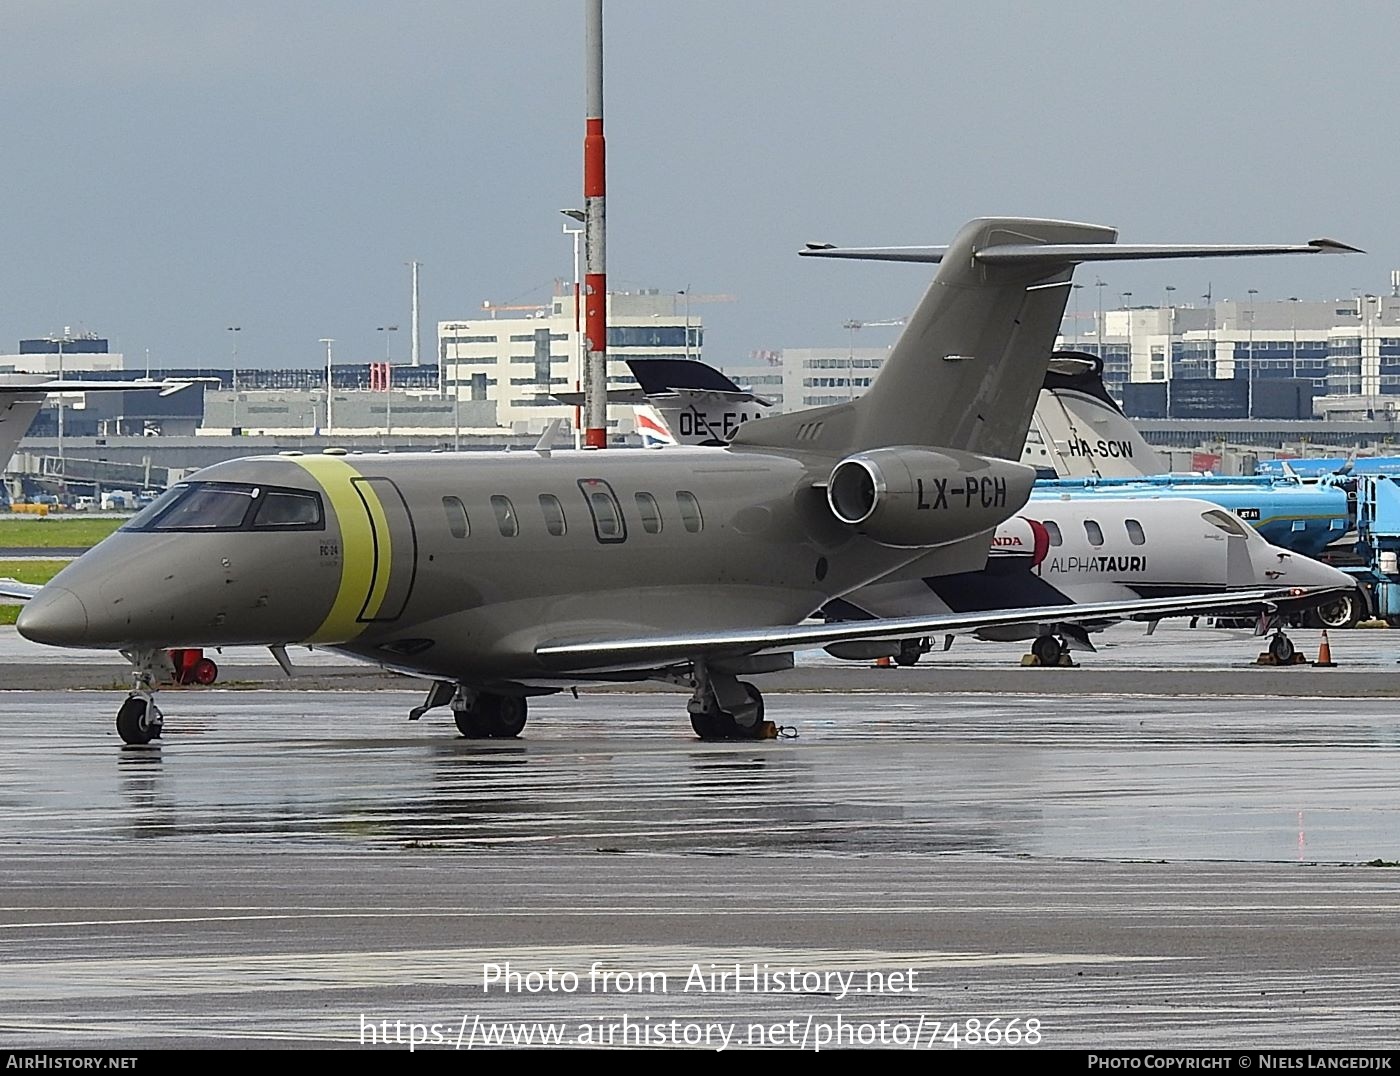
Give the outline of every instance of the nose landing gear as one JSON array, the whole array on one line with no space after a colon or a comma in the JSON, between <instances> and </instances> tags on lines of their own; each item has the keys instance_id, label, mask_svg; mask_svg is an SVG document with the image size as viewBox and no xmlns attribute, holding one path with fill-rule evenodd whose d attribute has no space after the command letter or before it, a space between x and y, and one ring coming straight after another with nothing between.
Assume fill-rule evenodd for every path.
<instances>
[{"instance_id":1,"label":"nose landing gear","mask_svg":"<svg viewBox=\"0 0 1400 1076\"><path fill-rule=\"evenodd\" d=\"M122 653L131 662L133 686L128 697L119 710L116 719L116 726L119 737L128 745L143 745L160 737L163 725L163 716L154 701L157 667L164 657L163 652L153 651L127 652Z\"/></svg>"}]
</instances>

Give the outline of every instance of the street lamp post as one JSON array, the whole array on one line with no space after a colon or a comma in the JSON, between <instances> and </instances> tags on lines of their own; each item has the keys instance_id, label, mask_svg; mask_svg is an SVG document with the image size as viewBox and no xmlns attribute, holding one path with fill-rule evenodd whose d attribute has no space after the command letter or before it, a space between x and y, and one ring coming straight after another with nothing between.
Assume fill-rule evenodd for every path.
<instances>
[{"instance_id":1,"label":"street lamp post","mask_svg":"<svg viewBox=\"0 0 1400 1076\"><path fill-rule=\"evenodd\" d=\"M691 358L690 339L690 288L688 287L679 293L684 297L684 330L685 334L684 343L684 356L687 361Z\"/></svg>"},{"instance_id":2,"label":"street lamp post","mask_svg":"<svg viewBox=\"0 0 1400 1076\"><path fill-rule=\"evenodd\" d=\"M1168 377L1174 351L1174 338L1173 329L1174 317L1173 294L1176 289L1174 285L1164 285L1164 294L1165 342L1163 352L1164 379Z\"/></svg>"},{"instance_id":3,"label":"street lamp post","mask_svg":"<svg viewBox=\"0 0 1400 1076\"><path fill-rule=\"evenodd\" d=\"M1096 323L1097 339L1097 349L1100 359L1104 362L1104 316L1103 289L1107 284L1100 278L1096 278L1095 286L1097 290L1097 319Z\"/></svg>"},{"instance_id":4,"label":"street lamp post","mask_svg":"<svg viewBox=\"0 0 1400 1076\"><path fill-rule=\"evenodd\" d=\"M390 334L398 329L398 325L378 326L377 331L384 333L385 344L386 388L386 405L385 409L386 425L385 435L386 439L391 435L391 412L393 385L392 380L392 363L390 345L391 338Z\"/></svg>"},{"instance_id":5,"label":"street lamp post","mask_svg":"<svg viewBox=\"0 0 1400 1076\"><path fill-rule=\"evenodd\" d=\"M1296 380L1297 340L1296 305L1299 301L1298 297L1289 296L1291 316L1291 338L1290 377Z\"/></svg>"},{"instance_id":6,"label":"street lamp post","mask_svg":"<svg viewBox=\"0 0 1400 1076\"><path fill-rule=\"evenodd\" d=\"M333 338L320 338L319 342L325 346L326 358L326 396L325 419L325 432L329 436L332 430L332 393L333 389L332 372L332 350Z\"/></svg>"},{"instance_id":7,"label":"street lamp post","mask_svg":"<svg viewBox=\"0 0 1400 1076\"><path fill-rule=\"evenodd\" d=\"M581 321L581 278L580 274L581 244L585 231L584 227L570 228L567 223L563 227L563 233L572 237L573 245L573 280L576 375L574 389L576 393L581 391L584 361L584 351ZM579 450L582 445L582 423L581 408L575 405L573 423L574 447ZM578 209L562 209L562 214L580 224L586 220L585 211Z\"/></svg>"},{"instance_id":8,"label":"street lamp post","mask_svg":"<svg viewBox=\"0 0 1400 1076\"><path fill-rule=\"evenodd\" d=\"M57 441L59 477L60 501L66 500L66 467L64 447L64 417L63 394L59 392L56 396ZM57 340L58 355L57 376L59 381L63 381L64 371L64 344L68 339L68 330L65 328L64 335Z\"/></svg>"},{"instance_id":9,"label":"street lamp post","mask_svg":"<svg viewBox=\"0 0 1400 1076\"><path fill-rule=\"evenodd\" d=\"M1080 345L1080 299L1078 292L1083 290L1083 285L1076 283L1071 285L1074 300L1073 317L1074 325L1071 348L1077 350Z\"/></svg>"},{"instance_id":10,"label":"street lamp post","mask_svg":"<svg viewBox=\"0 0 1400 1076\"><path fill-rule=\"evenodd\" d=\"M1254 343L1255 315L1255 297L1258 293L1258 289L1250 288L1248 291L1249 301L1247 314L1248 318L1247 413L1248 418L1253 419L1253 385L1255 370Z\"/></svg>"},{"instance_id":11,"label":"street lamp post","mask_svg":"<svg viewBox=\"0 0 1400 1076\"><path fill-rule=\"evenodd\" d=\"M232 334L232 360L231 383L233 394L233 413L232 430L240 430L239 419L238 374L238 335L241 331L241 326L230 326L226 329Z\"/></svg>"},{"instance_id":12,"label":"street lamp post","mask_svg":"<svg viewBox=\"0 0 1400 1076\"><path fill-rule=\"evenodd\" d=\"M1128 335L1128 354L1130 377L1133 358L1133 343L1131 301L1133 293L1130 291L1126 291L1120 294L1124 310L1127 312Z\"/></svg>"}]
</instances>

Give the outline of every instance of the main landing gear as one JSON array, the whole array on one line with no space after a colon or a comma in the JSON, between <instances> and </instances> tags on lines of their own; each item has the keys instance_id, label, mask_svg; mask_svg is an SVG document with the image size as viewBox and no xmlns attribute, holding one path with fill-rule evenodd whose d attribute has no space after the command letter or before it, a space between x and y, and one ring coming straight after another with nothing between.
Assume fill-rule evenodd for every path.
<instances>
[{"instance_id":1,"label":"main landing gear","mask_svg":"<svg viewBox=\"0 0 1400 1076\"><path fill-rule=\"evenodd\" d=\"M527 703L525 697L479 693L469 706L459 706L455 697L453 703L453 713L456 726L463 736L469 739L498 738L517 738L524 729L527 719Z\"/></svg>"},{"instance_id":2,"label":"main landing gear","mask_svg":"<svg viewBox=\"0 0 1400 1076\"><path fill-rule=\"evenodd\" d=\"M1054 635L1046 634L1038 636L1033 642L1030 649L1035 664L1044 667L1057 667L1064 663L1068 656L1068 647L1061 639Z\"/></svg>"},{"instance_id":3,"label":"main landing gear","mask_svg":"<svg viewBox=\"0 0 1400 1076\"><path fill-rule=\"evenodd\" d=\"M456 726L463 737L470 739L503 738L517 738L527 723L527 699L520 695L505 695L479 691L451 681L440 680L433 682L423 703L410 711L409 720L418 720L425 712L440 707L450 705Z\"/></svg>"},{"instance_id":4,"label":"main landing gear","mask_svg":"<svg viewBox=\"0 0 1400 1076\"><path fill-rule=\"evenodd\" d=\"M122 652L132 664L133 687L128 697L119 710L116 719L117 732L121 739L128 745L144 745L161 736L163 716L153 700L158 669L162 664L163 653L155 651Z\"/></svg>"},{"instance_id":5,"label":"main landing gear","mask_svg":"<svg viewBox=\"0 0 1400 1076\"><path fill-rule=\"evenodd\" d=\"M754 740L770 738L776 733L773 724L764 720L764 706L761 692L750 682L738 681L733 675L708 673L702 664L697 663L694 680L695 690L688 704L693 729L699 738L706 741L735 740Z\"/></svg>"}]
</instances>

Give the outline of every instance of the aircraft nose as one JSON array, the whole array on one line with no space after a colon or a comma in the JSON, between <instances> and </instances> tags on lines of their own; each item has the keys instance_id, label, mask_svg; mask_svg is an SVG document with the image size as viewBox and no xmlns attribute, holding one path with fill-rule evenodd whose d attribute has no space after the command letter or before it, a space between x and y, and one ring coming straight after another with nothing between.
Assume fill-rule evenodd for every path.
<instances>
[{"instance_id":1,"label":"aircraft nose","mask_svg":"<svg viewBox=\"0 0 1400 1076\"><path fill-rule=\"evenodd\" d=\"M20 634L30 641L55 646L84 646L89 626L87 610L76 594L66 588L50 586L44 588L24 606L18 618L16 626Z\"/></svg>"}]
</instances>

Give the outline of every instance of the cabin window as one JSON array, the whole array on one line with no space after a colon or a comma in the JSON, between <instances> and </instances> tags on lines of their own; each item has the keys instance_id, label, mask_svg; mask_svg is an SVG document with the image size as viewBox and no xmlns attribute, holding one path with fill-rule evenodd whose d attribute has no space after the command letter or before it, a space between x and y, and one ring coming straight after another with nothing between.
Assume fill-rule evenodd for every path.
<instances>
[{"instance_id":1,"label":"cabin window","mask_svg":"<svg viewBox=\"0 0 1400 1076\"><path fill-rule=\"evenodd\" d=\"M608 483L599 479L585 479L578 482L591 514L597 539L603 543L616 543L626 541L625 525L619 502Z\"/></svg>"},{"instance_id":2,"label":"cabin window","mask_svg":"<svg viewBox=\"0 0 1400 1076\"><path fill-rule=\"evenodd\" d=\"M450 533L454 538L463 539L469 536L470 532L469 520L463 503L459 498L451 496L441 498L446 516Z\"/></svg>"},{"instance_id":3,"label":"cabin window","mask_svg":"<svg viewBox=\"0 0 1400 1076\"><path fill-rule=\"evenodd\" d=\"M503 537L516 537L519 532L519 525L514 506L509 498L501 495L494 495L490 499L500 533Z\"/></svg>"},{"instance_id":4,"label":"cabin window","mask_svg":"<svg viewBox=\"0 0 1400 1076\"><path fill-rule=\"evenodd\" d=\"M563 507L559 499L551 494L541 494L538 499L548 533L553 536L563 536L566 532L566 522Z\"/></svg>"},{"instance_id":5,"label":"cabin window","mask_svg":"<svg viewBox=\"0 0 1400 1076\"><path fill-rule=\"evenodd\" d=\"M1051 521L1045 521L1043 524L1049 537L1049 544L1053 547L1061 546L1063 542L1062 532L1057 522Z\"/></svg>"},{"instance_id":6,"label":"cabin window","mask_svg":"<svg viewBox=\"0 0 1400 1076\"><path fill-rule=\"evenodd\" d=\"M1139 521L1132 519L1126 519L1125 526L1131 544L1140 546L1145 544L1145 534L1142 526Z\"/></svg>"},{"instance_id":7,"label":"cabin window","mask_svg":"<svg viewBox=\"0 0 1400 1076\"><path fill-rule=\"evenodd\" d=\"M662 529L662 519L658 503L653 495L647 492L639 492L635 494L637 508L644 531L650 534L660 533Z\"/></svg>"},{"instance_id":8,"label":"cabin window","mask_svg":"<svg viewBox=\"0 0 1400 1076\"><path fill-rule=\"evenodd\" d=\"M686 491L677 491L676 496L677 506L685 529L691 533L699 533L703 527L703 518L698 500L693 493Z\"/></svg>"},{"instance_id":9,"label":"cabin window","mask_svg":"<svg viewBox=\"0 0 1400 1076\"><path fill-rule=\"evenodd\" d=\"M1084 523L1084 529L1088 540L1091 545L1097 547L1104 545L1104 537L1102 529L1099 523L1093 520L1086 520Z\"/></svg>"},{"instance_id":10,"label":"cabin window","mask_svg":"<svg viewBox=\"0 0 1400 1076\"><path fill-rule=\"evenodd\" d=\"M311 491L268 490L255 514L253 523L254 529L320 529L323 521L320 497Z\"/></svg>"}]
</instances>

